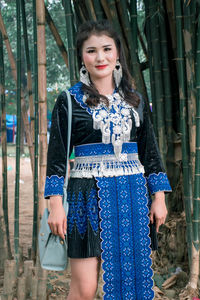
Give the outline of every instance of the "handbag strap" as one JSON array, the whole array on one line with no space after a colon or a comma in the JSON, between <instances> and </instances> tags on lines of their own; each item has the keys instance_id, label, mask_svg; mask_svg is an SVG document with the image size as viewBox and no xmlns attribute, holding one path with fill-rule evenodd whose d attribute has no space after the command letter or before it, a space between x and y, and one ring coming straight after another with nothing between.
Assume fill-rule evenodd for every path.
<instances>
[{"instance_id":1,"label":"handbag strap","mask_svg":"<svg viewBox=\"0 0 200 300\"><path fill-rule=\"evenodd\" d=\"M71 135L72 119L72 109L71 96L69 92L70 91L66 91L67 96L68 112L68 125L67 142L67 150L66 167L66 171L64 185L63 187L64 193L65 194L67 190L68 180L68 167L69 157L70 147Z\"/></svg>"}]
</instances>

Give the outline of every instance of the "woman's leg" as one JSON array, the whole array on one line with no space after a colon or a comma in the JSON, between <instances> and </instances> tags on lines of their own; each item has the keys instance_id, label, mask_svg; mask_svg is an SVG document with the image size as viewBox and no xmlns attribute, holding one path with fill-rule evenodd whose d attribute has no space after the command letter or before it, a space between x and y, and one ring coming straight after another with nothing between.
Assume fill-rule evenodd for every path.
<instances>
[{"instance_id":1,"label":"woman's leg","mask_svg":"<svg viewBox=\"0 0 200 300\"><path fill-rule=\"evenodd\" d=\"M71 271L71 279L70 290L68 295L67 300L93 300L95 296L97 288L99 271L100 267L100 258L94 257L90 258L78 259L70 259Z\"/></svg>"}]
</instances>

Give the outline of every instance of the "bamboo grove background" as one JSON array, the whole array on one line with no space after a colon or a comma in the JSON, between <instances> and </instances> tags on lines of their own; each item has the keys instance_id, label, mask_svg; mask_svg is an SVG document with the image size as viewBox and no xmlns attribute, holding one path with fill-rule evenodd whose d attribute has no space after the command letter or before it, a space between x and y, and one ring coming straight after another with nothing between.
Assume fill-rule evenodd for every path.
<instances>
[{"instance_id":1,"label":"bamboo grove background","mask_svg":"<svg viewBox=\"0 0 200 300\"><path fill-rule=\"evenodd\" d=\"M69 86L77 82L79 71L77 65L75 49L75 37L78 26L85 21L90 19L94 20L107 19L113 23L117 31L121 34L129 67L137 89L152 106L151 116L163 161L167 171L174 192L167 197L169 214L176 212L180 213L184 211L190 272L189 288L197 289L197 283L199 275L200 195L200 3L196 0L146 0L142 1L130 0L73 0L53 1L33 0L26 1L22 0L10 1L2 0L0 16L0 59L1 129L2 161L2 176L3 180L1 205L0 210L0 232L3 239L1 245L1 269L5 258L13 258L18 263L20 234L19 229L19 213L20 143L21 125L24 129L29 151L33 177L34 195L32 245L32 259L36 263L38 222L45 206L43 194L46 170L47 136L47 111L50 101L47 91L47 81L52 71L60 75L65 74L62 79ZM7 174L6 118L6 98L5 93L7 82L12 79L5 77L5 55L9 62L9 66L16 92L14 103L16 107L17 121L16 156L14 250L12 253L9 231ZM56 70L58 63L49 60L45 32L48 28L58 48L58 54L62 62L62 66ZM17 36L12 34L12 27L4 22L7 6L15 6L15 17L17 29ZM54 2L60 5L56 13L64 27L58 27L50 12L49 8ZM17 46L17 51L12 47L14 38ZM138 15L144 19L142 23L138 21ZM28 111L30 116L30 123L28 117Z\"/></svg>"}]
</instances>

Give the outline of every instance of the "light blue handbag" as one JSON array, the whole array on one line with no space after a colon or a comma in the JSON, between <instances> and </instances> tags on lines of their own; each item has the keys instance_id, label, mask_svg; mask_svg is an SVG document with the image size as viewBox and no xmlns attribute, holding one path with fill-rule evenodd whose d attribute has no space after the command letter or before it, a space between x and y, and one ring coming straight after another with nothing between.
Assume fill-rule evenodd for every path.
<instances>
[{"instance_id":1,"label":"light blue handbag","mask_svg":"<svg viewBox=\"0 0 200 300\"><path fill-rule=\"evenodd\" d=\"M48 220L49 212L47 208L46 208L43 214L42 218L40 222L40 229L38 237L39 253L41 267L48 270L59 271L65 270L68 264L67 247L67 238L65 235L65 240L62 240L58 235L53 235L48 224ZM70 92L66 91L67 96L68 108L68 142L67 155L66 170L65 180L63 188L63 206L67 217L68 211L67 193L68 177L68 168L69 152L71 135L72 113L72 108Z\"/></svg>"}]
</instances>

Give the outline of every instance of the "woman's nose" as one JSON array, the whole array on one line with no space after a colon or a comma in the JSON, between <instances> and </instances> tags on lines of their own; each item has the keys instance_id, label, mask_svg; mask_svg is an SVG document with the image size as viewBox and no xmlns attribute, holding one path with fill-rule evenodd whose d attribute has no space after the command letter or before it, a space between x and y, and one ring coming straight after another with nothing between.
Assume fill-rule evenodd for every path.
<instances>
[{"instance_id":1,"label":"woman's nose","mask_svg":"<svg viewBox=\"0 0 200 300\"><path fill-rule=\"evenodd\" d=\"M104 60L104 53L102 51L98 51L97 54L97 60L100 61Z\"/></svg>"}]
</instances>

